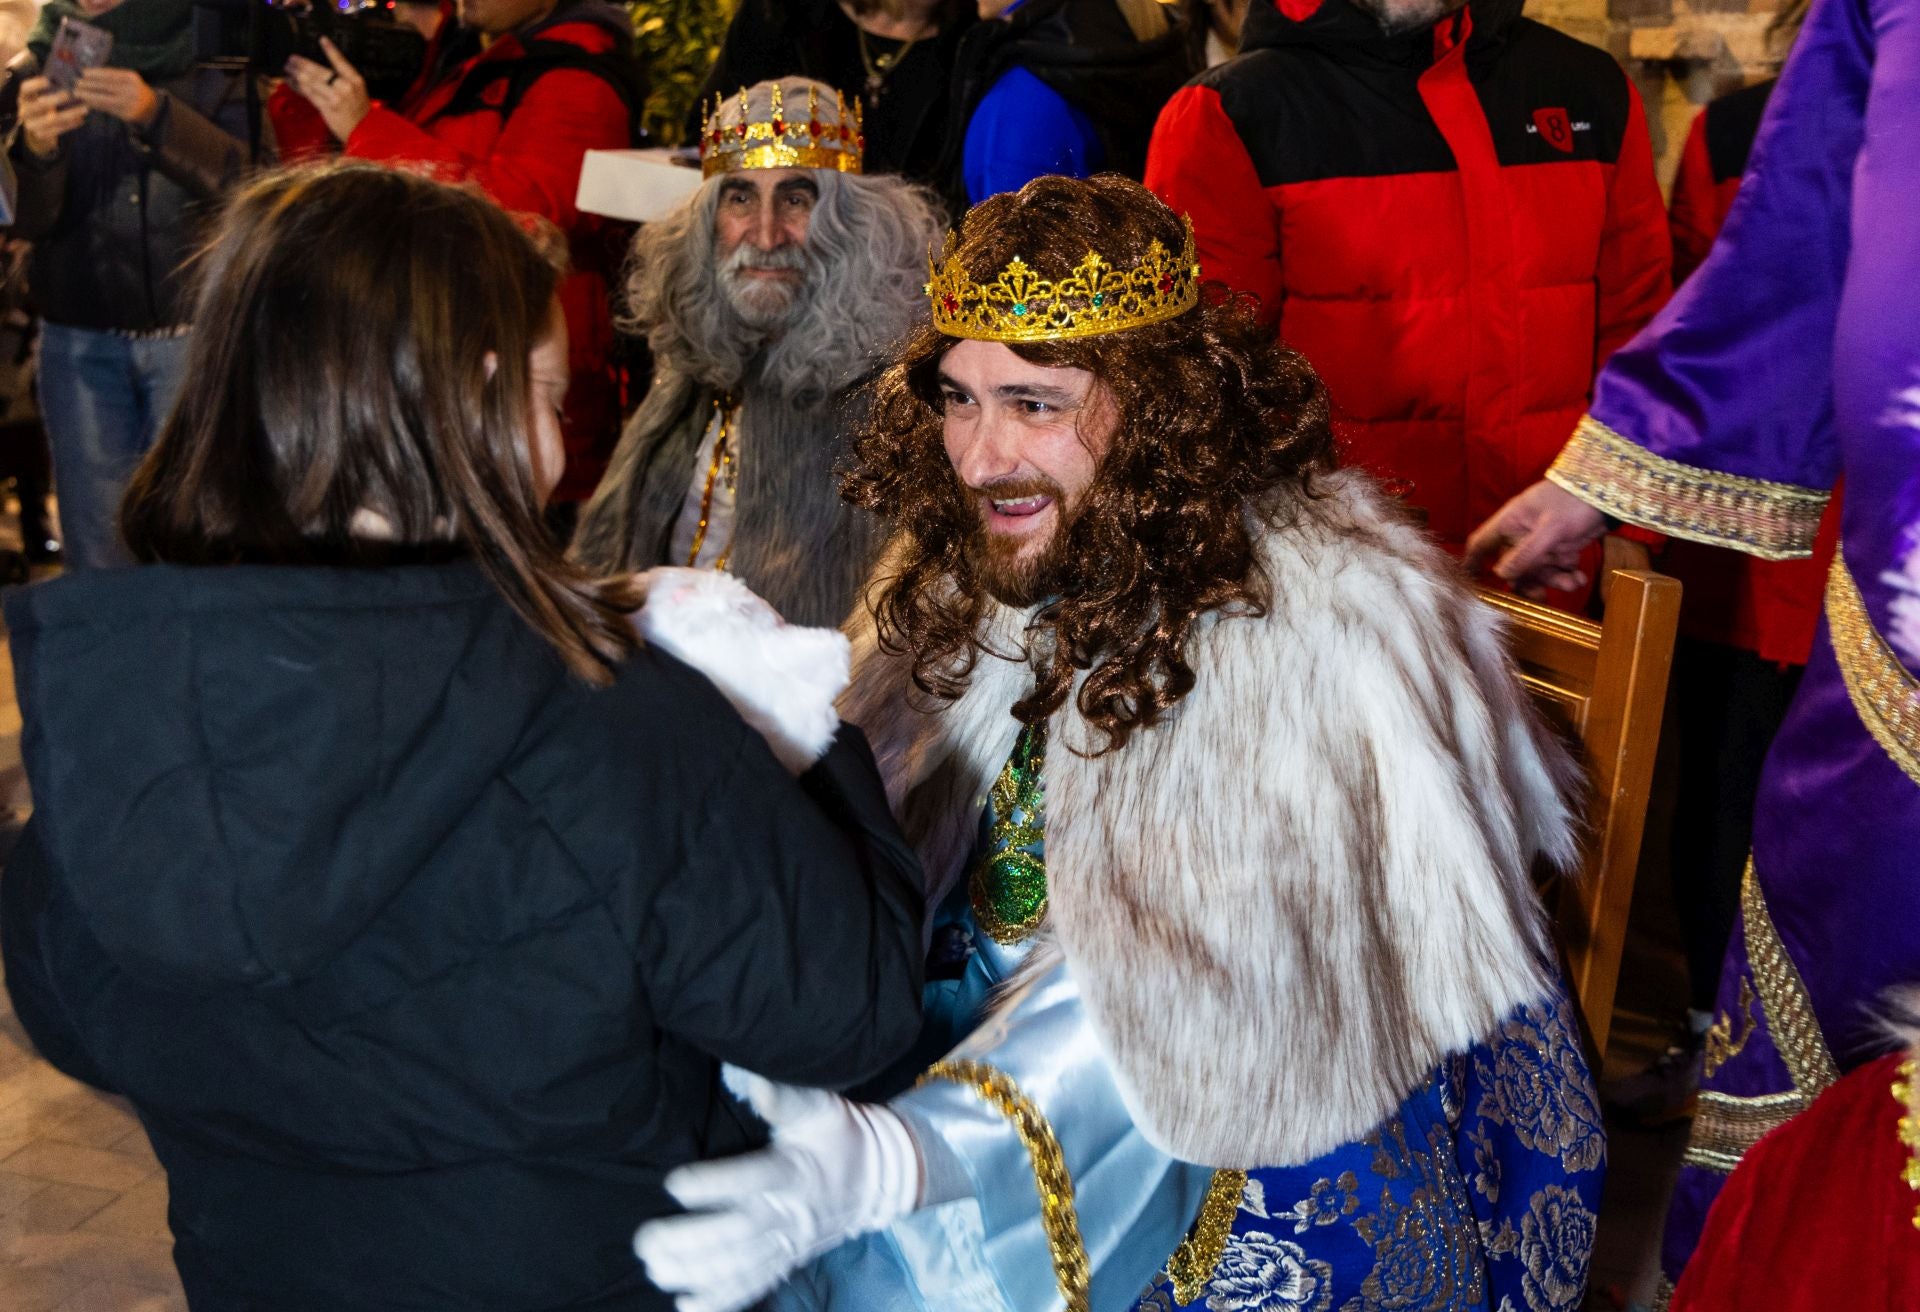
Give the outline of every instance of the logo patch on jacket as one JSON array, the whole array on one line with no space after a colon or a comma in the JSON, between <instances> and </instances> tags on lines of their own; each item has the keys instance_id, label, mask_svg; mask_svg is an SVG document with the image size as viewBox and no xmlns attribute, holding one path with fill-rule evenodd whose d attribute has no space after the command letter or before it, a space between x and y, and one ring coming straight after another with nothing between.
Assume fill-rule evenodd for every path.
<instances>
[{"instance_id":1,"label":"logo patch on jacket","mask_svg":"<svg viewBox=\"0 0 1920 1312\"><path fill-rule=\"evenodd\" d=\"M1535 109L1532 113L1533 127L1537 134L1556 150L1570 154L1573 150L1573 125L1565 108L1552 107Z\"/></svg>"}]
</instances>

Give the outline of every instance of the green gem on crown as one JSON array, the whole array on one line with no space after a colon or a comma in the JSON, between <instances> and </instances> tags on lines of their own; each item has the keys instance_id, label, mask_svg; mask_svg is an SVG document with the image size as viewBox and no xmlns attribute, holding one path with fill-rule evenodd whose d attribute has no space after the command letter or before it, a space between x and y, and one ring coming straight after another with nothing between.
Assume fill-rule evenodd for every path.
<instances>
[{"instance_id":1,"label":"green gem on crown","mask_svg":"<svg viewBox=\"0 0 1920 1312\"><path fill-rule=\"evenodd\" d=\"M1017 316L1025 316L1028 308L1025 302L1015 303L1012 307L1012 312Z\"/></svg>"}]
</instances>

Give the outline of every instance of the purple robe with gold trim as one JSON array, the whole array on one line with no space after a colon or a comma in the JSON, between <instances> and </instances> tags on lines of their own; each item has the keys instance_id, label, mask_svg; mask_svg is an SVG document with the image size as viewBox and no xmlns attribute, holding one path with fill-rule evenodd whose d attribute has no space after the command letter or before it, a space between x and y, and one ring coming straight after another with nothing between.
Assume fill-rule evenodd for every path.
<instances>
[{"instance_id":1,"label":"purple robe with gold trim","mask_svg":"<svg viewBox=\"0 0 1920 1312\"><path fill-rule=\"evenodd\" d=\"M1748 176L1709 260L1664 311L1599 377L1591 412L1548 477L1613 515L1673 534L1777 558L1807 554L1829 488L1845 474L1841 553L1829 580L1825 616L1805 679L1764 769L1741 917L1724 966L1703 1100L1669 1223L1666 1266L1675 1275L1696 1242L1708 1203L1748 1145L1803 1107L1837 1075L1886 1049L1875 1006L1888 987L1920 978L1920 705L1913 672L1920 657L1898 637L1914 603L1920 507L1920 0L1816 0L1758 136Z\"/></svg>"}]
</instances>

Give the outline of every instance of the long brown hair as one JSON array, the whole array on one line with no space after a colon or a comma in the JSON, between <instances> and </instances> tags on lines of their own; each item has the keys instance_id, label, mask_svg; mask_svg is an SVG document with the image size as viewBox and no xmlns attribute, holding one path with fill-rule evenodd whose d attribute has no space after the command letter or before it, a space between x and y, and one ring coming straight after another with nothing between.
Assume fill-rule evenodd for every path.
<instances>
[{"instance_id":1,"label":"long brown hair","mask_svg":"<svg viewBox=\"0 0 1920 1312\"><path fill-rule=\"evenodd\" d=\"M1067 701L1078 669L1090 670L1077 696L1078 709L1111 751L1163 716L1195 683L1185 650L1195 624L1208 611L1260 614L1270 600L1256 564L1254 536L1297 499L1278 494L1290 488L1304 495L1315 472L1331 468L1335 453L1324 387L1307 362L1254 320L1251 304L1211 285L1199 306L1166 322L1085 338L1012 347L1035 365L1086 369L1111 401L1119 423L1083 500L1064 529L1071 585L1035 619L1035 685L1013 713L1027 723L1042 720ZM938 367L951 342L926 323L907 341L880 379L842 491L854 503L893 520L909 541L902 567L872 598L883 644L913 656L915 682L932 696L951 700L963 691L978 653L976 636L989 600L968 549L979 533L978 509L944 454ZM1061 278L1092 249L1122 269L1140 260L1155 239L1175 253L1184 245L1183 222L1140 185L1114 175L1085 180L1045 177L974 207L961 228L956 251L971 278L989 282L1016 256L1046 278Z\"/></svg>"},{"instance_id":2,"label":"long brown hair","mask_svg":"<svg viewBox=\"0 0 1920 1312\"><path fill-rule=\"evenodd\" d=\"M471 554L509 603L583 679L602 685L635 641L625 616L639 596L630 580L596 580L566 558L544 525L528 447L533 403L528 355L547 330L561 271L508 215L477 192L387 168L351 163L267 174L234 196L202 258L186 380L160 438L135 475L121 509L121 530L136 560L201 565L250 563L372 567ZM365 511L391 527L390 540L355 534L354 520Z\"/></svg>"}]
</instances>

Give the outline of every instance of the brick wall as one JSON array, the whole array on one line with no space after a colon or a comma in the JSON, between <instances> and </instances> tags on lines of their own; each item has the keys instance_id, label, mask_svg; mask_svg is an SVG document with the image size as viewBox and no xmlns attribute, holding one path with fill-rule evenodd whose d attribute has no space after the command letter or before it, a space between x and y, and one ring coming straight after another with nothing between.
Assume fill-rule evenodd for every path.
<instances>
[{"instance_id":1,"label":"brick wall","mask_svg":"<svg viewBox=\"0 0 1920 1312\"><path fill-rule=\"evenodd\" d=\"M1768 30L1780 0L1529 0L1528 15L1611 52L1624 64L1640 89L1647 110L1662 186L1670 186L1681 148L1697 110L1714 97L1776 73L1782 52Z\"/></svg>"}]
</instances>

